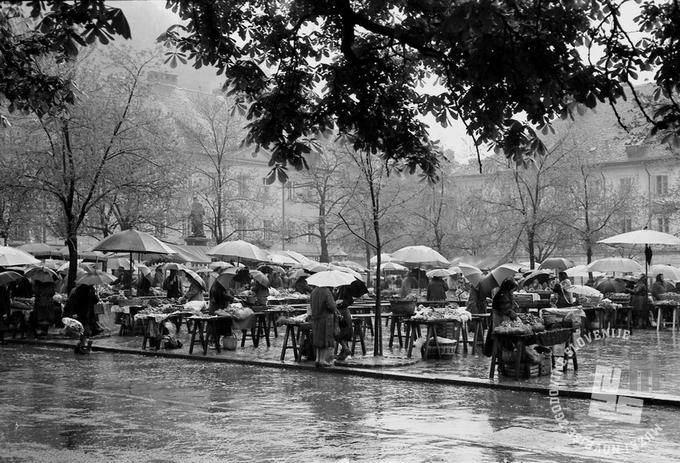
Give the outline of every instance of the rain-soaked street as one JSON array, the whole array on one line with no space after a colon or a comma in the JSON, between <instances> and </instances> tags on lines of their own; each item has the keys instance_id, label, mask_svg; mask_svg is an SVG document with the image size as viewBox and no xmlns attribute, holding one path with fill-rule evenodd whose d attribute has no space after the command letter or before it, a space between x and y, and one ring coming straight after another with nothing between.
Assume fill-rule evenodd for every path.
<instances>
[{"instance_id":1,"label":"rain-soaked street","mask_svg":"<svg viewBox=\"0 0 680 463\"><path fill-rule=\"evenodd\" d=\"M519 462L542 461L676 461L680 439L677 409L645 405L640 425L596 419L588 415L589 401L561 398L561 407L579 435L595 439L600 446L589 451L583 443L573 443L557 424L547 396L543 394L385 380L310 371L297 371L96 352L80 358L63 349L17 345L0 347L0 461L176 461L444 461ZM643 445L622 455L605 446L642 441ZM644 434L652 429L651 442L644 440Z\"/></svg>"}]
</instances>

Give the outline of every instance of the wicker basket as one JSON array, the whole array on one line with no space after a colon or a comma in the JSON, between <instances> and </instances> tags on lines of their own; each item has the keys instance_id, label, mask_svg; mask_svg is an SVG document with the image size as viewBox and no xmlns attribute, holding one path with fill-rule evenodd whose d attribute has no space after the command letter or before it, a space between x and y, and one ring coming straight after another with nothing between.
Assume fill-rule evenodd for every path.
<instances>
[{"instance_id":1,"label":"wicker basket","mask_svg":"<svg viewBox=\"0 0 680 463\"><path fill-rule=\"evenodd\" d=\"M449 359L453 358L455 354L455 350L458 343L454 341L448 342L439 342L437 347L433 340L429 340L429 345L428 358ZM425 344L421 348L421 357L425 358Z\"/></svg>"},{"instance_id":2,"label":"wicker basket","mask_svg":"<svg viewBox=\"0 0 680 463\"><path fill-rule=\"evenodd\" d=\"M559 329L537 333L536 334L536 339L538 344L545 346L549 346L558 344L562 344L566 342L571 338L572 334L572 329L569 328L565 329Z\"/></svg>"},{"instance_id":3,"label":"wicker basket","mask_svg":"<svg viewBox=\"0 0 680 463\"><path fill-rule=\"evenodd\" d=\"M390 309L393 314L404 315L413 315L415 311L416 301L406 300L391 300L390 303Z\"/></svg>"}]
</instances>

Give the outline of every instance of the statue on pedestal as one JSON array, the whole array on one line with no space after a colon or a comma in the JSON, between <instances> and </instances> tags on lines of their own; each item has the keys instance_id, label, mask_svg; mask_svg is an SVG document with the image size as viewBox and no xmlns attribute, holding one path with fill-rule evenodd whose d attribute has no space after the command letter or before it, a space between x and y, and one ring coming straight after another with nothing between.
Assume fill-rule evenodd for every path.
<instances>
[{"instance_id":1,"label":"statue on pedestal","mask_svg":"<svg viewBox=\"0 0 680 463\"><path fill-rule=\"evenodd\" d=\"M201 203L199 202L197 197L193 197L193 201L190 212L189 217L190 224L191 230L190 236L195 237L205 237L203 225L203 217L205 213L204 209Z\"/></svg>"}]
</instances>

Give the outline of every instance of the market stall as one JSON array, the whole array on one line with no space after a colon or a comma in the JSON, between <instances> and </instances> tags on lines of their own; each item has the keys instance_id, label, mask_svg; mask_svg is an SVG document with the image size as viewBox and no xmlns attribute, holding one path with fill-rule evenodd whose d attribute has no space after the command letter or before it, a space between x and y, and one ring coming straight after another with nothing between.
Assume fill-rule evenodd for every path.
<instances>
[{"instance_id":1,"label":"market stall","mask_svg":"<svg viewBox=\"0 0 680 463\"><path fill-rule=\"evenodd\" d=\"M464 309L459 308L453 304L442 308L419 305L412 316L406 321L407 357L412 357L413 347L422 334L421 326L425 326L426 335L422 346L421 353L424 360L432 358L449 358L459 350L459 341L462 336L464 352L467 353L467 324L471 319L472 315Z\"/></svg>"}]
</instances>

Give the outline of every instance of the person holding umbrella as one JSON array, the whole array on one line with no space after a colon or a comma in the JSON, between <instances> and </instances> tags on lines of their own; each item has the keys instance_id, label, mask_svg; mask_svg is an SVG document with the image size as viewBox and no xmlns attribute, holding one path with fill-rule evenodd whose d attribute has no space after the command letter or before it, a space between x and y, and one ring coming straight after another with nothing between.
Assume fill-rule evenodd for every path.
<instances>
[{"instance_id":1,"label":"person holding umbrella","mask_svg":"<svg viewBox=\"0 0 680 463\"><path fill-rule=\"evenodd\" d=\"M334 353L335 343L336 318L335 314L337 307L332 294L330 287L318 286L313 289L310 296L311 317L312 329L312 343L315 351L316 367L329 367L334 365L332 358Z\"/></svg>"},{"instance_id":2,"label":"person holding umbrella","mask_svg":"<svg viewBox=\"0 0 680 463\"><path fill-rule=\"evenodd\" d=\"M338 323L339 325L339 331L335 337L335 340L341 345L341 350L337 357L337 360L344 361L351 354L351 350L349 348L349 341L351 341L353 336L353 326L351 313L349 307L353 304L352 289L350 285L338 287L336 301L337 310L340 315Z\"/></svg>"},{"instance_id":3,"label":"person holding umbrella","mask_svg":"<svg viewBox=\"0 0 680 463\"><path fill-rule=\"evenodd\" d=\"M198 274L192 271L187 269L182 269L183 273L186 275L188 280L189 280L190 286L186 293L184 295L183 299L185 302L198 301L203 301L204 299L203 295L204 287L204 283Z\"/></svg>"},{"instance_id":4,"label":"person holding umbrella","mask_svg":"<svg viewBox=\"0 0 680 463\"><path fill-rule=\"evenodd\" d=\"M91 346L91 342L87 342L89 337L100 332L97 322L97 318L93 308L99 301L93 285L85 284L80 284L73 289L65 306L65 316L76 319L82 324L84 331L82 335L78 346L82 348Z\"/></svg>"},{"instance_id":5,"label":"person holding umbrella","mask_svg":"<svg viewBox=\"0 0 680 463\"><path fill-rule=\"evenodd\" d=\"M178 269L170 269L170 273L168 277L163 281L163 287L166 291L166 297L170 299L174 299L182 297L181 283L179 278Z\"/></svg>"}]
</instances>

